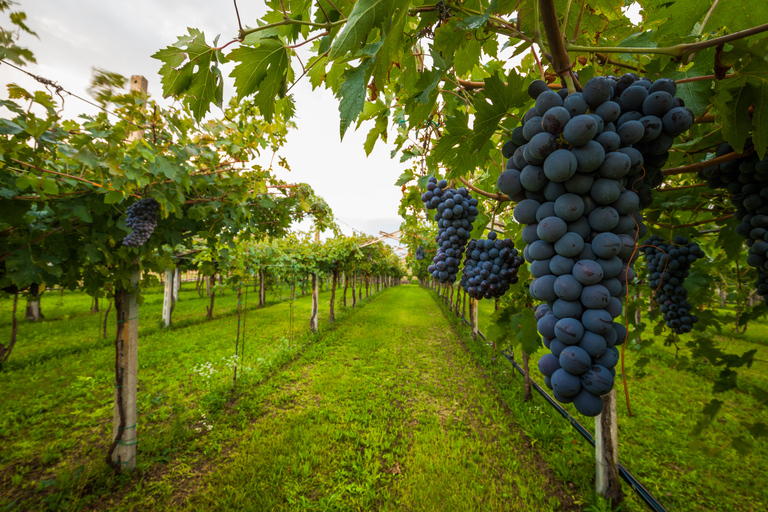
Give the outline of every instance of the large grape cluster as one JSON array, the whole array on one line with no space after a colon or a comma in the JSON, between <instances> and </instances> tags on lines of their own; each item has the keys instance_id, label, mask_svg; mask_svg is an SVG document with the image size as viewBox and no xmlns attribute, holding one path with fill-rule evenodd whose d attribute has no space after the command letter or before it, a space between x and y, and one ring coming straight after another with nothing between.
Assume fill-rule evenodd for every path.
<instances>
[{"instance_id":1,"label":"large grape cluster","mask_svg":"<svg viewBox=\"0 0 768 512\"><path fill-rule=\"evenodd\" d=\"M689 274L690 266L698 259L706 256L698 245L681 236L676 236L673 240L674 244L668 244L661 238L656 235L652 236L643 242L647 269L649 278L648 284L653 291L653 299L660 305L660 309L667 326L679 334L691 332L693 325L698 321L698 317L693 313L693 307L687 300L687 291L684 287L684 280Z\"/></svg>"},{"instance_id":2,"label":"large grape cluster","mask_svg":"<svg viewBox=\"0 0 768 512\"><path fill-rule=\"evenodd\" d=\"M484 298L489 299L503 296L512 284L516 284L518 280L517 273L520 266L524 260L518 253L511 239L498 239L496 232L490 231L486 239L473 240L469 242L464 262L461 284L463 288L471 298L480 299Z\"/></svg>"},{"instance_id":3,"label":"large grape cluster","mask_svg":"<svg viewBox=\"0 0 768 512\"><path fill-rule=\"evenodd\" d=\"M550 351L538 362L546 384L561 403L573 403L580 413L593 417L602 411L602 396L612 389L619 353L616 347L626 340L626 328L614 319L620 317L627 283L634 278L635 241L646 232L639 209L650 204L652 186L658 185L649 171L664 164L673 137L691 126L694 117L684 115L674 98L674 82L667 80L647 81L630 74L617 79L599 76L588 81L581 93L553 92L541 81L534 81L528 90L536 105L524 115L524 126L516 128L501 153L510 159L498 182L499 190L517 202L513 218L523 225L524 255L534 279L529 290L532 297L545 302L537 308L538 329Z\"/></svg>"},{"instance_id":4,"label":"large grape cluster","mask_svg":"<svg viewBox=\"0 0 768 512\"><path fill-rule=\"evenodd\" d=\"M706 180L708 186L713 189L725 189L732 195L731 202L736 209L734 217L741 222L736 228L736 232L745 239L749 248L747 263L758 271L758 278L754 287L768 304L768 156L761 160L754 154L736 160L732 160L704 170L700 172L700 177ZM722 156L734 150L725 142L718 147L716 156Z\"/></svg>"},{"instance_id":5,"label":"large grape cluster","mask_svg":"<svg viewBox=\"0 0 768 512\"><path fill-rule=\"evenodd\" d=\"M473 222L479 213L477 209L478 201L470 196L467 190L463 187L458 189L449 188L446 180L439 180L431 176L427 186L427 190L422 196L422 200L427 208L436 210L434 218L438 223L438 232L436 239L438 246L437 254L433 259L433 264L428 267L429 272L442 283L455 282L458 270L467 242L471 235Z\"/></svg>"},{"instance_id":6,"label":"large grape cluster","mask_svg":"<svg viewBox=\"0 0 768 512\"><path fill-rule=\"evenodd\" d=\"M127 214L126 225L134 231L123 239L122 244L129 247L139 247L145 243L150 237L156 226L156 219L158 210L160 205L154 198L145 198L136 202L129 207L126 212Z\"/></svg>"}]
</instances>

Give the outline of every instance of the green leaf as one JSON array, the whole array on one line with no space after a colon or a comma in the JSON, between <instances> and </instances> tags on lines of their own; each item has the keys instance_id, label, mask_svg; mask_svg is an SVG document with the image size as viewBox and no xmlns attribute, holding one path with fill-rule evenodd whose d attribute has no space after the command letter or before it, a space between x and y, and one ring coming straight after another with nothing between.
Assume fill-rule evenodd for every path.
<instances>
[{"instance_id":1,"label":"green leaf","mask_svg":"<svg viewBox=\"0 0 768 512\"><path fill-rule=\"evenodd\" d=\"M201 119L210 109L211 103L221 106L223 97L223 84L220 71L217 66L218 62L217 51L206 44L204 34L199 30L189 28L189 35L179 37L176 43L155 53L152 57L164 63L160 70L163 87L163 93L164 97L173 96L183 98L192 111L196 119Z\"/></svg>"},{"instance_id":2,"label":"green leaf","mask_svg":"<svg viewBox=\"0 0 768 512\"><path fill-rule=\"evenodd\" d=\"M387 30L383 40L381 46L375 56L372 72L372 77L378 88L382 91L385 87L389 71L393 64L400 62L405 50L405 24L408 17L408 9L402 6L392 21L391 25Z\"/></svg>"},{"instance_id":3,"label":"green leaf","mask_svg":"<svg viewBox=\"0 0 768 512\"><path fill-rule=\"evenodd\" d=\"M694 0L676 1L658 0L653 3L646 3L644 7L646 14L645 22L651 26L658 25L657 29L653 34L653 41L665 41L671 38L678 40L690 34L712 6L712 0Z\"/></svg>"},{"instance_id":4,"label":"green leaf","mask_svg":"<svg viewBox=\"0 0 768 512\"><path fill-rule=\"evenodd\" d=\"M30 188L34 188L36 184L36 180L26 176L19 176L15 181L16 187L23 191L24 190Z\"/></svg>"},{"instance_id":5,"label":"green leaf","mask_svg":"<svg viewBox=\"0 0 768 512\"><path fill-rule=\"evenodd\" d=\"M158 155L155 160L153 167L157 172L161 172L166 178L172 180L176 178L177 172L177 168L162 155Z\"/></svg>"},{"instance_id":6,"label":"green leaf","mask_svg":"<svg viewBox=\"0 0 768 512\"><path fill-rule=\"evenodd\" d=\"M399 178L396 182L395 184L396 186L400 186L404 185L410 181L413 180L414 176L412 172L410 171L405 171Z\"/></svg>"},{"instance_id":7,"label":"green leaf","mask_svg":"<svg viewBox=\"0 0 768 512\"><path fill-rule=\"evenodd\" d=\"M341 100L339 105L340 119L340 135L342 140L347 129L352 122L356 120L358 116L363 110L366 93L366 88L368 77L367 71L371 64L371 60L367 59L357 68L351 68L344 72L344 80L336 96Z\"/></svg>"},{"instance_id":8,"label":"green leaf","mask_svg":"<svg viewBox=\"0 0 768 512\"><path fill-rule=\"evenodd\" d=\"M46 194L51 195L57 194L59 190L58 186L54 180L50 178L42 178L39 183L39 184L42 189Z\"/></svg>"},{"instance_id":9,"label":"green leaf","mask_svg":"<svg viewBox=\"0 0 768 512\"><path fill-rule=\"evenodd\" d=\"M729 80L717 81L712 101L717 111L716 118L718 122L722 124L722 130L725 138L737 152L743 151L748 137L753 130L752 139L759 157L763 157L768 147L768 70L760 69L755 65L738 72L739 76ZM750 106L754 106L754 115L751 119L748 110Z\"/></svg>"},{"instance_id":10,"label":"green leaf","mask_svg":"<svg viewBox=\"0 0 768 512\"><path fill-rule=\"evenodd\" d=\"M23 128L18 124L6 119L0 119L0 134L5 135L14 135L19 133L23 131Z\"/></svg>"},{"instance_id":11,"label":"green leaf","mask_svg":"<svg viewBox=\"0 0 768 512\"><path fill-rule=\"evenodd\" d=\"M718 245L723 248L728 258L732 260L738 259L741 253L743 245L743 238L736 233L735 228L739 223L736 219L731 218L722 226L718 235Z\"/></svg>"},{"instance_id":12,"label":"green leaf","mask_svg":"<svg viewBox=\"0 0 768 512\"><path fill-rule=\"evenodd\" d=\"M364 144L364 149L366 153L366 156L369 156L376 142L380 137L386 142L387 130L387 117L383 115L377 117L373 128L369 131Z\"/></svg>"},{"instance_id":13,"label":"green leaf","mask_svg":"<svg viewBox=\"0 0 768 512\"><path fill-rule=\"evenodd\" d=\"M105 195L104 200L104 204L114 204L123 201L123 193L119 191L110 191Z\"/></svg>"},{"instance_id":14,"label":"green leaf","mask_svg":"<svg viewBox=\"0 0 768 512\"><path fill-rule=\"evenodd\" d=\"M284 96L284 94L290 62L289 51L279 39L260 39L258 44L252 47L248 46L243 46L234 50L229 54L229 58L240 63L233 70L229 75L235 79L235 86L239 99L255 93L255 101L266 120L271 122L275 109L275 98Z\"/></svg>"},{"instance_id":15,"label":"green leaf","mask_svg":"<svg viewBox=\"0 0 768 512\"><path fill-rule=\"evenodd\" d=\"M533 311L526 308L521 310L518 314L514 315L510 318L510 326L521 347L530 355L534 354L542 344L537 328L537 323Z\"/></svg>"},{"instance_id":16,"label":"green leaf","mask_svg":"<svg viewBox=\"0 0 768 512\"><path fill-rule=\"evenodd\" d=\"M679 84L677 87L677 92L676 96L680 97L685 102L685 106L691 110L697 116L701 116L706 112L712 92L712 85L710 81L706 80L697 81ZM714 58L715 50L711 48L696 53L693 65L684 71L676 73L669 78L676 80L691 78L711 74L714 64Z\"/></svg>"},{"instance_id":17,"label":"green leaf","mask_svg":"<svg viewBox=\"0 0 768 512\"><path fill-rule=\"evenodd\" d=\"M464 19L458 24L458 27L465 30L474 30L480 27L487 22L491 14L491 12L496 10L498 5L498 0L491 0L490 4L483 14L479 16L471 16Z\"/></svg>"},{"instance_id":18,"label":"green leaf","mask_svg":"<svg viewBox=\"0 0 768 512\"><path fill-rule=\"evenodd\" d=\"M87 206L82 204L77 204L72 207L74 213L77 217L83 221L88 223L93 222L92 216Z\"/></svg>"},{"instance_id":19,"label":"green leaf","mask_svg":"<svg viewBox=\"0 0 768 512\"><path fill-rule=\"evenodd\" d=\"M354 6L343 29L333 42L330 49L329 58L333 60L353 55L366 44L371 33L375 27L379 27L388 20L395 7L403 8L408 2L401 0L359 0Z\"/></svg>"},{"instance_id":20,"label":"green leaf","mask_svg":"<svg viewBox=\"0 0 768 512\"><path fill-rule=\"evenodd\" d=\"M99 161L95 156L92 151L87 148L81 148L73 157L74 159L89 168L94 169L99 167Z\"/></svg>"},{"instance_id":21,"label":"green leaf","mask_svg":"<svg viewBox=\"0 0 768 512\"><path fill-rule=\"evenodd\" d=\"M477 111L473 128L474 134L470 141L469 151L477 151L490 139L507 113L518 105L525 102L528 94L523 86L524 79L513 71L507 77L508 83L504 84L498 74L486 78L482 96L474 103Z\"/></svg>"}]
</instances>

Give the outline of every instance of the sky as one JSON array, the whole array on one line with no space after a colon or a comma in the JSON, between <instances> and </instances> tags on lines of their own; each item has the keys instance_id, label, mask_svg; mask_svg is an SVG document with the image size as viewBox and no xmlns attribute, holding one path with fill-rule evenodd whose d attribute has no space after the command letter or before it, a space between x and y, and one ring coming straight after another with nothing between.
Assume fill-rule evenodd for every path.
<instances>
[{"instance_id":1,"label":"sky","mask_svg":"<svg viewBox=\"0 0 768 512\"><path fill-rule=\"evenodd\" d=\"M74 94L91 99L87 92L94 68L101 68L127 76L142 75L147 78L149 94L164 105L172 101L163 99L158 71L162 63L150 55L173 43L191 27L203 30L209 44L220 33L219 45L236 37L238 27L233 2L214 2L202 0L134 0L130 2L111 0L18 0L13 10L27 12L27 24L40 37L23 36L19 44L32 50L38 63L26 67L27 71L50 79ZM363 124L357 132L351 126L341 142L339 132L338 101L329 90L319 88L313 92L306 77L292 89L296 105L296 130L289 132L287 145L277 153L286 158L292 171L277 170L276 175L287 182L307 182L330 206L343 233L350 235L354 229L378 237L380 231L391 232L398 230L401 220L397 213L402 191L394 184L407 165L389 158L393 147L379 141L370 156L366 157L363 144L370 125ZM253 26L266 11L264 2L241 1L237 4L243 24ZM2 84L14 82L25 88L38 89L43 87L16 69L0 65ZM96 108L72 97L66 97L64 117L95 113ZM225 101L234 94L231 78L225 79ZM298 229L310 230L311 222L299 224ZM231 68L225 64L222 75L227 76ZM1 19L4 27L10 26L6 19ZM0 97L7 97L6 90L1 90ZM394 140L394 130L388 140Z\"/></svg>"}]
</instances>

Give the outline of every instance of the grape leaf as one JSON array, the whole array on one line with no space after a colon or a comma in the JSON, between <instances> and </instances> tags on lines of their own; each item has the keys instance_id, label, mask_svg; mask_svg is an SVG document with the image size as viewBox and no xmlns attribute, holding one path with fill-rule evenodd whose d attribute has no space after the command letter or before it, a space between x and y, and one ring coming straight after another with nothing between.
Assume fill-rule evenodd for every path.
<instances>
[{"instance_id":1,"label":"grape leaf","mask_svg":"<svg viewBox=\"0 0 768 512\"><path fill-rule=\"evenodd\" d=\"M497 74L485 79L485 84L482 95L480 95L475 103L476 112L474 124L474 133L470 141L470 151L477 151L489 140L508 111L513 109L517 104L526 102L527 92L523 87L524 79L512 70L507 78L508 82L506 85Z\"/></svg>"},{"instance_id":2,"label":"grape leaf","mask_svg":"<svg viewBox=\"0 0 768 512\"><path fill-rule=\"evenodd\" d=\"M366 93L366 86L369 76L367 72L371 64L371 59L366 59L361 65L356 68L349 68L344 74L344 79L336 97L340 99L339 109L340 115L340 136L342 140L347 129L363 110Z\"/></svg>"},{"instance_id":3,"label":"grape leaf","mask_svg":"<svg viewBox=\"0 0 768 512\"><path fill-rule=\"evenodd\" d=\"M408 17L408 10L402 7L392 21L391 26L388 30L376 55L373 66L372 75L374 81L382 91L386 86L387 75L393 63L399 62L404 53L405 31L405 24Z\"/></svg>"},{"instance_id":4,"label":"grape leaf","mask_svg":"<svg viewBox=\"0 0 768 512\"><path fill-rule=\"evenodd\" d=\"M712 5L711 0L691 0L671 2L667 0L659 0L655 2L648 2L643 5L646 15L645 22L652 26L658 26L653 35L653 41L659 42L673 38L677 40L688 35L693 31L697 24L705 15Z\"/></svg>"},{"instance_id":5,"label":"grape leaf","mask_svg":"<svg viewBox=\"0 0 768 512\"><path fill-rule=\"evenodd\" d=\"M203 32L190 28L188 36L180 36L176 43L152 55L153 58L160 60L164 63L160 70L162 80L164 97L172 96L183 97L198 121L210 110L211 103L221 106L223 98L223 83L220 72L217 66L218 62L217 53L213 48L206 44Z\"/></svg>"},{"instance_id":6,"label":"grape leaf","mask_svg":"<svg viewBox=\"0 0 768 512\"><path fill-rule=\"evenodd\" d=\"M388 14L393 13L395 8L404 8L408 0L359 0L354 6L343 29L332 43L329 58L333 60L354 54L365 45L373 29L388 20Z\"/></svg>"},{"instance_id":7,"label":"grape leaf","mask_svg":"<svg viewBox=\"0 0 768 512\"><path fill-rule=\"evenodd\" d=\"M735 150L739 152L743 151L747 139L752 131L752 140L759 157L764 158L768 145L768 72L760 65L751 63L736 73L738 76L729 80L717 81L715 85L715 93L711 100L717 111L716 118L722 124L723 135ZM748 110L750 106L754 107L753 119L750 119Z\"/></svg>"},{"instance_id":8,"label":"grape leaf","mask_svg":"<svg viewBox=\"0 0 768 512\"><path fill-rule=\"evenodd\" d=\"M491 12L496 10L498 5L498 0L491 0L490 4L483 14L478 16L471 16L464 19L458 24L459 28L470 31L478 28L487 22L491 14Z\"/></svg>"},{"instance_id":9,"label":"grape leaf","mask_svg":"<svg viewBox=\"0 0 768 512\"><path fill-rule=\"evenodd\" d=\"M698 81L678 84L676 96L682 98L686 107L690 109L696 116L700 116L704 114L709 104L709 100L712 93L712 85L710 81L706 80L700 80ZM696 77L711 74L714 63L714 57L715 51L713 47L696 53L694 62L692 66L684 71L673 74L670 78L677 80Z\"/></svg>"},{"instance_id":10,"label":"grape leaf","mask_svg":"<svg viewBox=\"0 0 768 512\"><path fill-rule=\"evenodd\" d=\"M707 28L711 29L715 27L726 27L730 33L743 30L749 28L765 23L768 18L768 4L763 0L728 0L722 1L715 7L708 23ZM677 3L686 4L689 2L678 2Z\"/></svg>"},{"instance_id":11,"label":"grape leaf","mask_svg":"<svg viewBox=\"0 0 768 512\"><path fill-rule=\"evenodd\" d=\"M267 121L271 122L275 111L275 98L283 96L290 62L289 51L277 38L262 38L253 46L242 46L234 50L229 54L229 58L240 63L229 75L235 79L235 86L239 99L255 93L254 100Z\"/></svg>"}]
</instances>

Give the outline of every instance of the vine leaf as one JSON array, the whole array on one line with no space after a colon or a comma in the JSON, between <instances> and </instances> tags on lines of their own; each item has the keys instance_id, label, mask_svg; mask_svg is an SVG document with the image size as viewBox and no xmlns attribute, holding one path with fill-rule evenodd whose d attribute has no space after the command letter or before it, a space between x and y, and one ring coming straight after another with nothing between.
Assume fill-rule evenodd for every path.
<instances>
[{"instance_id":1,"label":"vine leaf","mask_svg":"<svg viewBox=\"0 0 768 512\"><path fill-rule=\"evenodd\" d=\"M527 93L523 86L523 78L512 71L507 78L509 82L505 85L497 73L485 79L483 93L479 94L475 103L476 113L474 124L474 134L470 140L470 151L477 151L489 140L506 114L517 105L525 102L527 98Z\"/></svg>"},{"instance_id":2,"label":"vine leaf","mask_svg":"<svg viewBox=\"0 0 768 512\"><path fill-rule=\"evenodd\" d=\"M476 16L471 16L466 18L459 22L458 27L465 30L473 30L478 28L487 22L490 17L492 11L496 10L498 6L498 0L491 0L490 4L486 10L482 15Z\"/></svg>"},{"instance_id":3,"label":"vine leaf","mask_svg":"<svg viewBox=\"0 0 768 512\"><path fill-rule=\"evenodd\" d=\"M715 85L715 93L712 99L713 104L717 110L717 116L718 122L722 123L724 137L733 146L734 150L741 152L744 148L751 131L752 140L759 157L763 158L768 148L768 72L758 63L751 62L737 72L738 76L730 80L718 81ZM750 106L754 107L753 120L749 115L748 110Z\"/></svg>"},{"instance_id":4,"label":"vine leaf","mask_svg":"<svg viewBox=\"0 0 768 512\"><path fill-rule=\"evenodd\" d=\"M398 8L403 9L408 2L404 0L359 0L354 6L343 29L333 42L330 49L329 58L333 60L349 55L353 55L364 46L374 28L390 19L388 15Z\"/></svg>"},{"instance_id":5,"label":"vine leaf","mask_svg":"<svg viewBox=\"0 0 768 512\"><path fill-rule=\"evenodd\" d=\"M340 88L336 95L340 100L339 108L340 116L340 135L342 140L345 133L350 124L354 121L363 110L365 102L366 90L366 85L369 77L368 70L371 64L371 59L366 59L361 65L355 68L350 68L345 71L343 75L344 79Z\"/></svg>"},{"instance_id":6,"label":"vine leaf","mask_svg":"<svg viewBox=\"0 0 768 512\"><path fill-rule=\"evenodd\" d=\"M189 28L189 36L180 36L177 42L155 53L152 57L164 63L160 70L162 78L163 92L164 97L174 96L179 97L184 97L197 120L201 119L210 109L211 102L220 107L223 100L223 82L220 71L217 66L218 62L217 51L213 48L206 44L204 34L200 30Z\"/></svg>"},{"instance_id":7,"label":"vine leaf","mask_svg":"<svg viewBox=\"0 0 768 512\"><path fill-rule=\"evenodd\" d=\"M645 21L651 25L658 25L657 29L653 34L653 40L658 42L667 40L671 38L678 40L682 37L689 35L711 7L711 0L690 0L683 2L669 2L665 0L660 0L643 6L647 15Z\"/></svg>"},{"instance_id":8,"label":"vine leaf","mask_svg":"<svg viewBox=\"0 0 768 512\"><path fill-rule=\"evenodd\" d=\"M254 100L260 111L268 122L271 122L275 111L275 98L284 96L285 87L289 68L290 59L288 50L277 38L262 38L253 46L242 46L234 50L229 54L229 58L239 63L229 75L235 79L234 83L239 99L255 93Z\"/></svg>"}]
</instances>

